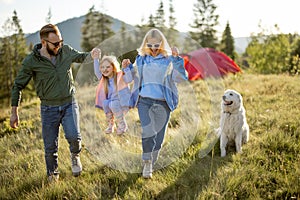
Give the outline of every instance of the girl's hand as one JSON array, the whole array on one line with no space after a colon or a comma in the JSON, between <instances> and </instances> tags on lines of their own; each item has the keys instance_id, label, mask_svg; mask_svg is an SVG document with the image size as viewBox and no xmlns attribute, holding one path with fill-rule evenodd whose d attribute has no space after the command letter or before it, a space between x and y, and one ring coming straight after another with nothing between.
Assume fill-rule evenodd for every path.
<instances>
[{"instance_id":1,"label":"girl's hand","mask_svg":"<svg viewBox=\"0 0 300 200\"><path fill-rule=\"evenodd\" d=\"M122 62L122 68L126 68L127 67L131 64L130 59L123 59Z\"/></svg>"},{"instance_id":2,"label":"girl's hand","mask_svg":"<svg viewBox=\"0 0 300 200\"><path fill-rule=\"evenodd\" d=\"M93 48L91 52L91 55L93 59L99 59L101 56L101 49L97 48Z\"/></svg>"},{"instance_id":3,"label":"girl's hand","mask_svg":"<svg viewBox=\"0 0 300 200\"><path fill-rule=\"evenodd\" d=\"M177 47L175 47L175 46L171 48L172 52L172 56L177 57L179 55L179 51Z\"/></svg>"}]
</instances>

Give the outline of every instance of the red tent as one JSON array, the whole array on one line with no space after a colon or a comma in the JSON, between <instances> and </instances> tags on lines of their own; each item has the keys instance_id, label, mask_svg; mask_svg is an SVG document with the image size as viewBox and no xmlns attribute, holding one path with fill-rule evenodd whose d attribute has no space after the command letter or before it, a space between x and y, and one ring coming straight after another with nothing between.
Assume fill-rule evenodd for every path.
<instances>
[{"instance_id":1,"label":"red tent","mask_svg":"<svg viewBox=\"0 0 300 200\"><path fill-rule=\"evenodd\" d=\"M196 80L200 78L203 79L207 77L221 77L231 72L232 73L240 72L241 70L239 66L230 58L225 54L221 52L211 48L200 48L200 49L190 52L186 54L181 54L185 61L185 67L188 73L188 76L189 80Z\"/></svg>"}]
</instances>

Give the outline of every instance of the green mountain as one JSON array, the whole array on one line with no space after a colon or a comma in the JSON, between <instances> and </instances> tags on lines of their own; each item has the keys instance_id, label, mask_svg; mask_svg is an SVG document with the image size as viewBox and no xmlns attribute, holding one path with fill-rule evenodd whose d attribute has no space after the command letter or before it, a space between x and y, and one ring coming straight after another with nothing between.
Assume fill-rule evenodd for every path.
<instances>
[{"instance_id":1,"label":"green mountain","mask_svg":"<svg viewBox=\"0 0 300 200\"><path fill-rule=\"evenodd\" d=\"M79 16L81 17L77 17L66 20L57 24L60 30L65 43L70 45L74 48L78 50L82 50L80 46L82 36L81 31L81 27L85 19L85 16ZM30 43L34 44L39 43L40 39L39 38L39 30L34 33L26 35L27 44L29 45ZM112 25L112 29L115 33L116 32L120 30L123 22L122 21L112 17L108 16L111 20L113 22ZM125 29L130 30L134 29L134 26L125 23L127 28Z\"/></svg>"}]
</instances>

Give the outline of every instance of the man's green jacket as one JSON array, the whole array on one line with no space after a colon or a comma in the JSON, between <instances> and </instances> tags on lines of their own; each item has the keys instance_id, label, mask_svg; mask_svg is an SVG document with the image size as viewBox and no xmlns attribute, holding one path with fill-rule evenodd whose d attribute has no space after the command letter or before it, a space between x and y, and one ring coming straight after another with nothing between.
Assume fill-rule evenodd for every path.
<instances>
[{"instance_id":1,"label":"man's green jacket","mask_svg":"<svg viewBox=\"0 0 300 200\"><path fill-rule=\"evenodd\" d=\"M80 52L74 49L68 45L63 45L60 49L57 55L55 64L52 63L48 58L41 56L39 51L43 45L39 44L36 44L32 52L23 60L22 66L14 82L12 90L12 95L11 106L18 106L20 102L21 96L21 92L26 86L33 77L35 87L37 94L41 101L41 105L61 105L72 101L73 96L75 92L75 88L71 70L71 65L73 62L82 63L89 54L90 53L84 52Z\"/></svg>"}]
</instances>

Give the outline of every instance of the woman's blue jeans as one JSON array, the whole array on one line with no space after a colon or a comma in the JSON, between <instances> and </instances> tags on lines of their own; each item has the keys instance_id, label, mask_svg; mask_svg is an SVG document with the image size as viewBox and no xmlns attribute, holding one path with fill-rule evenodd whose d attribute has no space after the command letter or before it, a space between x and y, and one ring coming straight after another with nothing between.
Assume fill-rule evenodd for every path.
<instances>
[{"instance_id":1,"label":"woman's blue jeans","mask_svg":"<svg viewBox=\"0 0 300 200\"><path fill-rule=\"evenodd\" d=\"M142 158L144 160L152 160L152 152L156 151L157 153L161 149L164 139L165 134L170 117L170 113L171 111L167 105L166 101L152 99L150 98L140 97L137 105L138 109L138 112L142 128L142 147L143 151Z\"/></svg>"},{"instance_id":2,"label":"woman's blue jeans","mask_svg":"<svg viewBox=\"0 0 300 200\"><path fill-rule=\"evenodd\" d=\"M78 154L81 150L81 138L79 122L79 110L78 106L76 102L71 102L73 103L69 103L59 106L47 106L41 105L42 134L44 143L45 157L47 171L47 175L55 174L58 173L58 151L59 129L61 123L65 134L65 138L66 138L69 144L69 148L71 153Z\"/></svg>"}]
</instances>

